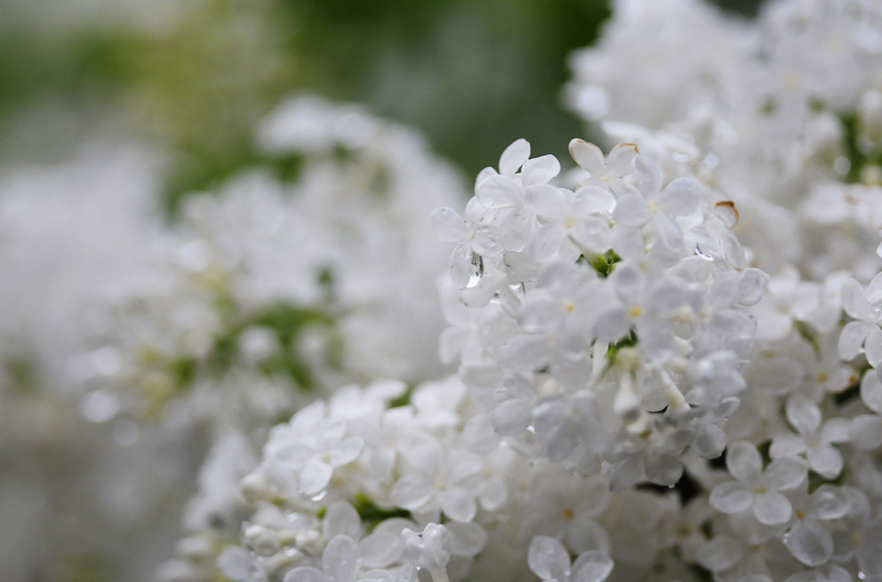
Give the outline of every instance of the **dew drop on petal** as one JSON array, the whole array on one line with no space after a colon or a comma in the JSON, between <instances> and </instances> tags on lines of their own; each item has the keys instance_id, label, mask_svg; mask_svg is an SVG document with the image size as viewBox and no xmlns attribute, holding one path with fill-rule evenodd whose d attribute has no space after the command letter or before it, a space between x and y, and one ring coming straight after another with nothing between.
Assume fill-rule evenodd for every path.
<instances>
[{"instance_id":1,"label":"dew drop on petal","mask_svg":"<svg viewBox=\"0 0 882 582\"><path fill-rule=\"evenodd\" d=\"M472 254L471 263L474 268L474 270L465 288L473 288L479 283L483 275L483 258L479 255L473 252Z\"/></svg>"},{"instance_id":2,"label":"dew drop on petal","mask_svg":"<svg viewBox=\"0 0 882 582\"><path fill-rule=\"evenodd\" d=\"M703 251L699 245L696 245L695 252L694 254L699 257L707 261L714 261L713 257L707 254Z\"/></svg>"}]
</instances>

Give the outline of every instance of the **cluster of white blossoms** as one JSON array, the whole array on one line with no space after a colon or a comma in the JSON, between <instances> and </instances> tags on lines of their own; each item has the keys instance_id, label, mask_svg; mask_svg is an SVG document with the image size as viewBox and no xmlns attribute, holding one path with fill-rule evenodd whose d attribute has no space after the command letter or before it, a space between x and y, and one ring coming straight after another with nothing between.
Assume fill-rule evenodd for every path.
<instances>
[{"instance_id":1,"label":"cluster of white blossoms","mask_svg":"<svg viewBox=\"0 0 882 582\"><path fill-rule=\"evenodd\" d=\"M575 138L569 148L576 168L562 173L561 161L550 155L532 157L529 142L518 139L476 181L475 194L462 213L446 205L431 214L439 240L454 245L440 297L449 326L440 336L440 359L460 364L456 376L409 386L391 379L341 388L327 400L311 404L271 431L259 463L235 485L233 456L217 462L214 482L228 484L214 503L237 498L239 512L224 538L206 527L179 542L177 558L163 566L164 580L258 582L513 580L596 582L618 580L753 582L839 582L882 579L882 265L878 248L882 224L882 3L866 0L783 0L768 3L754 22L736 21L697 1L621 0L599 43L573 58L577 78L568 89L572 105L611 136L609 151Z\"/></svg>"},{"instance_id":2,"label":"cluster of white blossoms","mask_svg":"<svg viewBox=\"0 0 882 582\"><path fill-rule=\"evenodd\" d=\"M435 280L448 252L432 236L428 214L438 205L461 199L458 177L448 166L430 156L417 136L405 129L381 122L354 107L336 106L313 97L301 97L282 106L259 127L257 140L267 163L230 179L217 193L190 196L183 205L181 223L150 241L142 259L104 287L104 299L95 318L95 348L79 358L74 371L89 390L83 408L98 421L120 414L229 422L240 427L266 426L313 399L317 390L333 388L351 380L388 376L416 380L438 376L443 368L437 361L435 343L443 321L435 298Z\"/></svg>"}]
</instances>

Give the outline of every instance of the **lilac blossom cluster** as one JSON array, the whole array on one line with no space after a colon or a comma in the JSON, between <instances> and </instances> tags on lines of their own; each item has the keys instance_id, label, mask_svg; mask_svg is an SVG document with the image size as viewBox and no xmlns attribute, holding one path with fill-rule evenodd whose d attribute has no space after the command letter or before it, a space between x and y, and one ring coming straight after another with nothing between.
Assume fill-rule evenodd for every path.
<instances>
[{"instance_id":1,"label":"lilac blossom cluster","mask_svg":"<svg viewBox=\"0 0 882 582\"><path fill-rule=\"evenodd\" d=\"M573 56L575 79L567 89L571 105L610 140L605 148L575 138L568 144L573 163L547 155L533 157L527 140L514 141L476 180L475 195L462 211L442 206L431 215L436 235L454 247L439 293L449 327L440 335L440 357L460 367L451 378L409 386L389 379L342 389L272 430L260 460L233 491L244 512L237 531L223 540L198 531L180 543L178 557L163 570L167 580L208 580L219 575L236 582L527 580L595 582L638 579L737 582L882 580L882 329L882 263L879 252L882 184L882 10L874 1L786 0L768 3L754 22L737 21L698 1L620 0L598 44Z\"/></svg>"}]
</instances>

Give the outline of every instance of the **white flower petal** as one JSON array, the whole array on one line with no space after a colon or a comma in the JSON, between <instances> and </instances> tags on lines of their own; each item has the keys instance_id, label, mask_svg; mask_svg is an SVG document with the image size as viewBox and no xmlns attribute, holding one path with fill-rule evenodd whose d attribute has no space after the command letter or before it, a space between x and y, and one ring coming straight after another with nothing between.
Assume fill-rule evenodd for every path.
<instances>
[{"instance_id":1,"label":"white flower petal","mask_svg":"<svg viewBox=\"0 0 882 582\"><path fill-rule=\"evenodd\" d=\"M866 299L870 304L877 305L882 304L882 271L869 282L866 292Z\"/></svg>"},{"instance_id":2,"label":"white flower petal","mask_svg":"<svg viewBox=\"0 0 882 582\"><path fill-rule=\"evenodd\" d=\"M758 521L766 525L776 525L783 524L790 520L792 513L792 507L788 499L779 493L775 492L766 492L766 493L755 495L754 500L753 512Z\"/></svg>"},{"instance_id":3,"label":"white flower petal","mask_svg":"<svg viewBox=\"0 0 882 582\"><path fill-rule=\"evenodd\" d=\"M615 224L611 229L612 247L615 252L624 259L638 259L643 257L645 253L645 243L641 231L638 229L629 228L619 224Z\"/></svg>"},{"instance_id":4,"label":"white flower petal","mask_svg":"<svg viewBox=\"0 0 882 582\"><path fill-rule=\"evenodd\" d=\"M833 418L825 423L821 429L820 434L821 441L827 443L840 443L847 442L849 438L849 423L848 419L842 418Z\"/></svg>"},{"instance_id":5,"label":"white flower petal","mask_svg":"<svg viewBox=\"0 0 882 582\"><path fill-rule=\"evenodd\" d=\"M616 293L620 300L627 305L633 305L638 304L643 297L645 293L647 285L647 278L640 267L632 263L620 263L615 269L608 279L613 285Z\"/></svg>"},{"instance_id":6,"label":"white flower petal","mask_svg":"<svg viewBox=\"0 0 882 582\"><path fill-rule=\"evenodd\" d=\"M566 531L565 540L568 547L571 551L577 554L588 551L593 551L608 552L610 548L610 544L608 535L602 526L586 515L582 514L572 519Z\"/></svg>"},{"instance_id":7,"label":"white flower petal","mask_svg":"<svg viewBox=\"0 0 882 582\"><path fill-rule=\"evenodd\" d=\"M675 221L665 214L657 213L653 217L652 222L656 235L662 244L668 249L672 251L676 251L680 250L684 242L684 237L682 231Z\"/></svg>"},{"instance_id":8,"label":"white flower petal","mask_svg":"<svg viewBox=\"0 0 882 582\"><path fill-rule=\"evenodd\" d=\"M665 213L676 216L687 216L693 213L698 207L703 189L702 185L698 181L693 178L679 178L670 183L659 196L658 201L659 206Z\"/></svg>"},{"instance_id":9,"label":"white flower petal","mask_svg":"<svg viewBox=\"0 0 882 582\"><path fill-rule=\"evenodd\" d=\"M701 565L713 572L720 572L729 569L740 561L743 553L741 542L732 537L725 535L719 535L699 549L698 554L698 560Z\"/></svg>"},{"instance_id":10,"label":"white flower petal","mask_svg":"<svg viewBox=\"0 0 882 582\"><path fill-rule=\"evenodd\" d=\"M487 540L487 535L484 529L477 524L471 523L450 522L445 525L450 533L451 537L451 554L455 555L468 557L475 556L483 550Z\"/></svg>"},{"instance_id":11,"label":"white flower petal","mask_svg":"<svg viewBox=\"0 0 882 582\"><path fill-rule=\"evenodd\" d=\"M540 157L528 160L523 165L521 173L522 182L525 188L533 185L544 184L556 177L560 172L560 163L554 155L545 155Z\"/></svg>"},{"instance_id":12,"label":"white flower petal","mask_svg":"<svg viewBox=\"0 0 882 582\"><path fill-rule=\"evenodd\" d=\"M833 554L833 541L831 533L822 525L814 520L803 520L797 519L789 532L784 538L784 543L794 556L801 562L809 566L818 566L826 563Z\"/></svg>"},{"instance_id":13,"label":"white flower petal","mask_svg":"<svg viewBox=\"0 0 882 582\"><path fill-rule=\"evenodd\" d=\"M572 139L569 145L569 150L572 157L577 164L586 170L594 177L598 176L606 169L606 162L602 151L595 145L584 141L580 139Z\"/></svg>"},{"instance_id":14,"label":"white flower petal","mask_svg":"<svg viewBox=\"0 0 882 582\"><path fill-rule=\"evenodd\" d=\"M488 511L495 511L501 508L508 500L508 487L504 478L499 475L495 475L484 483L480 492L479 499L481 506Z\"/></svg>"},{"instance_id":15,"label":"white flower petal","mask_svg":"<svg viewBox=\"0 0 882 582\"><path fill-rule=\"evenodd\" d=\"M763 468L762 460L756 448L753 444L747 442L739 441L729 445L727 452L726 464L730 474L738 480L744 482L751 482L757 479L761 473Z\"/></svg>"},{"instance_id":16,"label":"white flower petal","mask_svg":"<svg viewBox=\"0 0 882 582\"><path fill-rule=\"evenodd\" d=\"M496 431L500 434L506 436L516 435L522 433L529 425L531 421L531 412L532 410L531 401L527 399L511 399L501 403L493 410L492 414L493 424Z\"/></svg>"},{"instance_id":17,"label":"white flower petal","mask_svg":"<svg viewBox=\"0 0 882 582\"><path fill-rule=\"evenodd\" d=\"M591 333L600 340L610 343L614 343L623 338L629 332L631 322L626 311L621 308L611 308L601 313L595 320Z\"/></svg>"},{"instance_id":18,"label":"white flower petal","mask_svg":"<svg viewBox=\"0 0 882 582\"><path fill-rule=\"evenodd\" d=\"M864 345L865 353L869 364L875 368L878 368L880 363L882 363L882 330L875 326L869 326L868 333Z\"/></svg>"},{"instance_id":19,"label":"white flower petal","mask_svg":"<svg viewBox=\"0 0 882 582\"><path fill-rule=\"evenodd\" d=\"M870 326L862 321L851 321L843 329L840 336L838 344L838 351L841 358L846 361L852 360L863 351L863 343L869 332Z\"/></svg>"},{"instance_id":20,"label":"white flower petal","mask_svg":"<svg viewBox=\"0 0 882 582\"><path fill-rule=\"evenodd\" d=\"M322 558L323 571L335 582L355 582L358 571L361 566L362 561L358 546L354 540L344 535L338 535L331 540L325 548Z\"/></svg>"},{"instance_id":21,"label":"white flower petal","mask_svg":"<svg viewBox=\"0 0 882 582\"><path fill-rule=\"evenodd\" d=\"M723 452L726 446L727 441L725 432L718 426L714 424L705 422L700 424L695 437L691 445L692 450L701 457L707 459L713 459L719 457Z\"/></svg>"},{"instance_id":22,"label":"white flower petal","mask_svg":"<svg viewBox=\"0 0 882 582\"><path fill-rule=\"evenodd\" d=\"M869 372L864 374L860 386L860 390L861 398L868 408L878 413L882 413L882 383L876 373Z\"/></svg>"},{"instance_id":23,"label":"white flower petal","mask_svg":"<svg viewBox=\"0 0 882 582\"><path fill-rule=\"evenodd\" d=\"M718 485L712 490L709 501L712 506L723 513L738 513L745 510L750 507L753 501L753 497L750 491L743 484L736 482L726 482Z\"/></svg>"},{"instance_id":24,"label":"white flower petal","mask_svg":"<svg viewBox=\"0 0 882 582\"><path fill-rule=\"evenodd\" d=\"M839 475L843 467L843 459L841 454L838 449L829 444L825 444L808 450L808 461L811 468L819 474L828 479L834 479Z\"/></svg>"},{"instance_id":25,"label":"white flower petal","mask_svg":"<svg viewBox=\"0 0 882 582\"><path fill-rule=\"evenodd\" d=\"M801 484L806 477L808 468L806 463L803 459L796 457L783 457L773 460L767 467L765 473L766 480L770 488L777 491L794 489Z\"/></svg>"},{"instance_id":26,"label":"white flower petal","mask_svg":"<svg viewBox=\"0 0 882 582\"><path fill-rule=\"evenodd\" d=\"M390 497L393 503L402 508L410 510L418 509L429 501L436 492L427 478L421 475L406 475L396 482L391 491Z\"/></svg>"},{"instance_id":27,"label":"white flower petal","mask_svg":"<svg viewBox=\"0 0 882 582\"><path fill-rule=\"evenodd\" d=\"M476 267L472 264L473 255L472 250L470 245L466 243L459 243L454 249L451 254L450 261L450 278L455 287L459 289L465 288L476 271Z\"/></svg>"},{"instance_id":28,"label":"white flower petal","mask_svg":"<svg viewBox=\"0 0 882 582\"><path fill-rule=\"evenodd\" d=\"M641 191L644 195L651 196L656 193L660 192L663 180L663 176L661 170L657 164L645 157L638 157L635 163L635 167Z\"/></svg>"},{"instance_id":29,"label":"white flower petal","mask_svg":"<svg viewBox=\"0 0 882 582\"><path fill-rule=\"evenodd\" d=\"M446 516L455 521L466 522L470 522L475 516L477 509L477 505L474 494L467 490L462 488L453 488L441 492L439 496L440 507Z\"/></svg>"},{"instance_id":30,"label":"white flower petal","mask_svg":"<svg viewBox=\"0 0 882 582\"><path fill-rule=\"evenodd\" d=\"M786 409L786 415L789 422L802 434L806 435L815 433L821 424L822 418L820 410L816 404L807 398L799 395L788 398Z\"/></svg>"},{"instance_id":31,"label":"white flower petal","mask_svg":"<svg viewBox=\"0 0 882 582\"><path fill-rule=\"evenodd\" d=\"M332 467L317 458L314 458L309 460L299 475L299 487L301 491L307 495L313 495L325 488L328 484L333 473Z\"/></svg>"},{"instance_id":32,"label":"white flower petal","mask_svg":"<svg viewBox=\"0 0 882 582\"><path fill-rule=\"evenodd\" d=\"M843 282L841 293L842 293L842 303L843 307L848 314L855 319L870 322L875 321L875 315L872 308L868 303L864 293L859 283L852 279L848 279Z\"/></svg>"},{"instance_id":33,"label":"white flower petal","mask_svg":"<svg viewBox=\"0 0 882 582\"><path fill-rule=\"evenodd\" d=\"M529 296L522 304L518 312L518 325L527 333L551 331L559 326L564 313L564 307L560 300L540 291Z\"/></svg>"},{"instance_id":34,"label":"white flower petal","mask_svg":"<svg viewBox=\"0 0 882 582\"><path fill-rule=\"evenodd\" d=\"M481 224L475 231L474 236L471 242L471 249L476 253L484 257L493 257L502 253L505 249L501 241L503 237L500 227L494 224ZM473 272L475 270L475 266L471 266ZM471 255L469 258L471 262Z\"/></svg>"},{"instance_id":35,"label":"white flower petal","mask_svg":"<svg viewBox=\"0 0 882 582\"><path fill-rule=\"evenodd\" d=\"M743 271L739 280L738 289L738 302L746 306L750 306L759 302L765 290L770 277L760 269L752 268L748 268Z\"/></svg>"},{"instance_id":36,"label":"white flower petal","mask_svg":"<svg viewBox=\"0 0 882 582\"><path fill-rule=\"evenodd\" d=\"M872 450L882 445L882 417L872 414L860 415L852 419L849 432L849 441L857 448L863 450Z\"/></svg>"},{"instance_id":37,"label":"white flower petal","mask_svg":"<svg viewBox=\"0 0 882 582\"><path fill-rule=\"evenodd\" d=\"M322 533L326 539L332 539L339 535L344 535L354 539L359 539L361 536L361 521L359 515L352 505L344 501L339 501L329 505L322 523Z\"/></svg>"},{"instance_id":38,"label":"white flower petal","mask_svg":"<svg viewBox=\"0 0 882 582\"><path fill-rule=\"evenodd\" d=\"M439 356L443 363L451 363L459 354L462 350L466 340L469 338L469 332L463 329L454 327L448 327L442 333L439 342Z\"/></svg>"},{"instance_id":39,"label":"white flower petal","mask_svg":"<svg viewBox=\"0 0 882 582\"><path fill-rule=\"evenodd\" d=\"M530 253L536 261L548 261L560 251L562 243L566 235L566 230L562 223L558 222L554 222L543 225L539 228L535 238L530 248Z\"/></svg>"},{"instance_id":40,"label":"white flower petal","mask_svg":"<svg viewBox=\"0 0 882 582\"><path fill-rule=\"evenodd\" d=\"M588 218L569 230L569 234L572 241L578 246L581 251L593 254L602 254L609 250L611 245L611 239L609 226L606 222L600 219Z\"/></svg>"},{"instance_id":41,"label":"white flower petal","mask_svg":"<svg viewBox=\"0 0 882 582\"><path fill-rule=\"evenodd\" d=\"M553 538L545 536L536 536L531 543L528 555L528 563L532 571L544 581L555 580L562 582L567 581L570 569L570 560L569 555L560 542Z\"/></svg>"},{"instance_id":42,"label":"white flower petal","mask_svg":"<svg viewBox=\"0 0 882 582\"><path fill-rule=\"evenodd\" d=\"M403 542L400 535L389 532L381 531L375 531L359 541L359 547L365 568L383 568L390 565L401 559L403 551Z\"/></svg>"},{"instance_id":43,"label":"white flower petal","mask_svg":"<svg viewBox=\"0 0 882 582\"><path fill-rule=\"evenodd\" d=\"M252 557L245 549L237 547L227 547L220 555L217 560L217 566L228 579L235 581L243 581L250 580L254 567L254 563ZM315 582L325 582L316 580Z\"/></svg>"},{"instance_id":44,"label":"white flower petal","mask_svg":"<svg viewBox=\"0 0 882 582\"><path fill-rule=\"evenodd\" d=\"M514 176L517 171L529 158L531 150L529 142L522 138L509 145L502 154L499 161L499 170L500 174L510 177Z\"/></svg>"},{"instance_id":45,"label":"white flower petal","mask_svg":"<svg viewBox=\"0 0 882 582\"><path fill-rule=\"evenodd\" d=\"M682 464L677 456L669 453L649 456L645 462L645 473L648 480L656 484L672 487L680 480L683 472L683 468Z\"/></svg>"},{"instance_id":46,"label":"white flower petal","mask_svg":"<svg viewBox=\"0 0 882 582\"><path fill-rule=\"evenodd\" d=\"M517 370L527 372L533 372L547 362L550 356L550 349L547 341L544 337L536 336L522 336L515 337L504 345L501 350L500 355L503 365L510 366Z\"/></svg>"},{"instance_id":47,"label":"white flower petal","mask_svg":"<svg viewBox=\"0 0 882 582\"><path fill-rule=\"evenodd\" d=\"M432 212L431 217L432 226L438 239L442 242L449 243L458 242L470 237L470 229L468 225L456 211L448 207L439 208Z\"/></svg>"},{"instance_id":48,"label":"white flower petal","mask_svg":"<svg viewBox=\"0 0 882 582\"><path fill-rule=\"evenodd\" d=\"M818 520L829 520L838 519L845 516L851 509L851 502L848 493L840 487L827 484L820 486L810 497L806 510L809 515Z\"/></svg>"},{"instance_id":49,"label":"white flower petal","mask_svg":"<svg viewBox=\"0 0 882 582\"><path fill-rule=\"evenodd\" d=\"M653 213L649 205L641 196L633 195L628 195L621 197L617 202L613 214L613 218L617 224L632 228L640 228L652 219Z\"/></svg>"},{"instance_id":50,"label":"white flower petal","mask_svg":"<svg viewBox=\"0 0 882 582\"><path fill-rule=\"evenodd\" d=\"M791 433L785 433L774 437L770 450L770 456L774 459L797 455L804 452L807 448L804 440L798 436Z\"/></svg>"},{"instance_id":51,"label":"white flower petal","mask_svg":"<svg viewBox=\"0 0 882 582\"><path fill-rule=\"evenodd\" d=\"M351 462L359 456L364 446L364 441L359 437L352 436L346 439L335 448L329 452L329 464L334 468L342 466Z\"/></svg>"},{"instance_id":52,"label":"white flower petal","mask_svg":"<svg viewBox=\"0 0 882 582\"><path fill-rule=\"evenodd\" d=\"M475 181L475 187L477 187L482 181L491 176L499 175L499 172L495 169L491 167L484 167L478 174ZM472 201L477 202L473 197ZM468 216L468 209L467 214Z\"/></svg>"},{"instance_id":53,"label":"white flower petal","mask_svg":"<svg viewBox=\"0 0 882 582\"><path fill-rule=\"evenodd\" d=\"M607 578L611 572L614 566L614 562L606 552L596 551L591 551L583 553L579 556L573 565L572 569L571 582L601 582Z\"/></svg>"},{"instance_id":54,"label":"white flower petal","mask_svg":"<svg viewBox=\"0 0 882 582\"><path fill-rule=\"evenodd\" d=\"M610 172L617 176L624 176L632 172L634 160L638 157L638 150L636 145L632 143L623 143L617 145L611 150L607 161L607 165Z\"/></svg>"},{"instance_id":55,"label":"white flower petal","mask_svg":"<svg viewBox=\"0 0 882 582\"><path fill-rule=\"evenodd\" d=\"M509 177L503 176L491 176L482 182L476 189L476 196L479 202L488 209L502 208L516 206L523 202L523 191L520 185Z\"/></svg>"},{"instance_id":56,"label":"white flower petal","mask_svg":"<svg viewBox=\"0 0 882 582\"><path fill-rule=\"evenodd\" d=\"M562 191L555 187L544 183L530 186L526 190L526 206L536 214L544 218L555 220L561 220L566 217L567 211L567 207L566 200Z\"/></svg>"},{"instance_id":57,"label":"white flower petal","mask_svg":"<svg viewBox=\"0 0 882 582\"><path fill-rule=\"evenodd\" d=\"M613 208L615 201L614 196L607 190L591 185L581 188L576 191L574 198L574 210L580 214L593 214L606 212Z\"/></svg>"}]
</instances>

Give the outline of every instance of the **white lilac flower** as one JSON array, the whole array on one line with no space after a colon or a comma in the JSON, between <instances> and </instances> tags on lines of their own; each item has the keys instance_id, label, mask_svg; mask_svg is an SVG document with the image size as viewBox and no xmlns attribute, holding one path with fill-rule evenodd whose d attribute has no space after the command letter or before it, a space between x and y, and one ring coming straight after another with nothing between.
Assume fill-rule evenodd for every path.
<instances>
[{"instance_id":1,"label":"white lilac flower","mask_svg":"<svg viewBox=\"0 0 882 582\"><path fill-rule=\"evenodd\" d=\"M636 164L637 175L640 182L640 194L632 193L621 195L616 203L613 218L618 226L631 229L638 229L651 222L656 236L661 243L671 251L678 251L684 243L682 230L677 223L678 218L691 216L697 209L701 198L702 185L692 178L679 178L673 181L662 189L662 174L660 169L651 162L638 157Z\"/></svg>"},{"instance_id":2,"label":"white lilac flower","mask_svg":"<svg viewBox=\"0 0 882 582\"><path fill-rule=\"evenodd\" d=\"M754 445L744 442L737 442L729 445L726 460L728 471L738 480L723 483L714 488L710 498L711 505L723 513L738 513L752 508L755 518L761 523L768 525L784 524L790 520L792 513L791 502L779 492L797 487L806 477L806 466L802 461L792 457L783 457L771 462L767 468L763 469L762 458Z\"/></svg>"},{"instance_id":3,"label":"white lilac flower","mask_svg":"<svg viewBox=\"0 0 882 582\"><path fill-rule=\"evenodd\" d=\"M850 504L848 497L841 489L828 485L823 485L810 495L805 491L800 491L797 498L793 500L795 518L783 540L786 546L800 562L809 566L819 566L828 562L834 551L834 543L831 529L824 523L844 517L849 512Z\"/></svg>"},{"instance_id":4,"label":"white lilac flower","mask_svg":"<svg viewBox=\"0 0 882 582\"><path fill-rule=\"evenodd\" d=\"M608 191L618 196L634 191L623 179L634 172L633 164L638 152L637 146L629 143L616 145L605 159L602 150L597 146L579 139L573 139L569 145L570 153L578 165L589 173L589 178L580 183L577 192L581 192L584 187L589 186Z\"/></svg>"},{"instance_id":5,"label":"white lilac flower","mask_svg":"<svg viewBox=\"0 0 882 582\"><path fill-rule=\"evenodd\" d=\"M809 399L796 395L790 397L787 402L786 414L789 422L796 428L799 434L785 433L775 436L770 449L771 458L777 458L805 454L810 468L827 479L835 479L843 468L843 457L833 443L847 442L849 428L846 420L834 418L821 425L822 415L817 405Z\"/></svg>"},{"instance_id":6,"label":"white lilac flower","mask_svg":"<svg viewBox=\"0 0 882 582\"><path fill-rule=\"evenodd\" d=\"M559 473L559 478L549 482L545 479L539 480L535 489L531 493L532 505L526 510L528 516L522 524L520 533L521 539L533 539L537 536L548 536L560 541L573 553L578 554L588 551L609 551L609 542L607 534L594 518L602 514L609 504L609 485L604 479L572 477Z\"/></svg>"}]
</instances>

